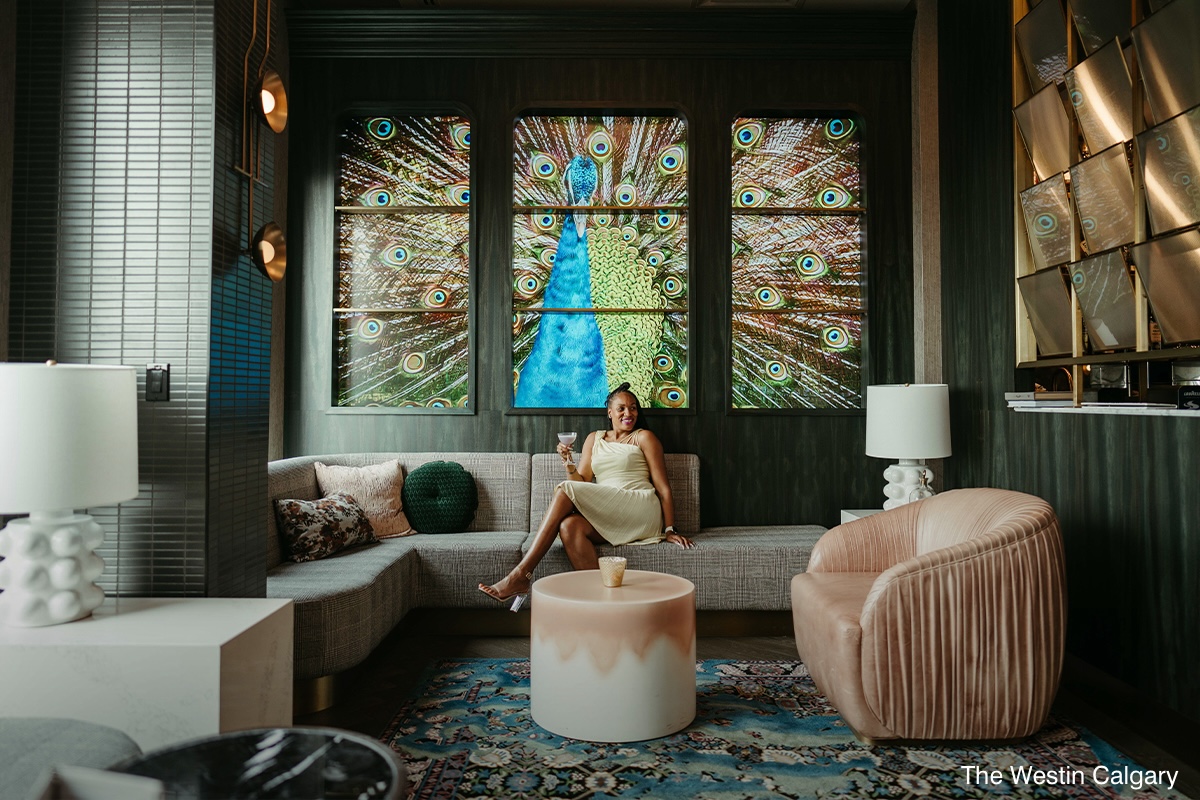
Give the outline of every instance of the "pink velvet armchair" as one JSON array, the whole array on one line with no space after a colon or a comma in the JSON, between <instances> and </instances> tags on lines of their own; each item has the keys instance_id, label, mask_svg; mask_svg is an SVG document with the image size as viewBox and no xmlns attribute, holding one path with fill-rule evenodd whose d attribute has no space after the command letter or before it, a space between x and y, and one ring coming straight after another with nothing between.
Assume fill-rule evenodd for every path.
<instances>
[{"instance_id":1,"label":"pink velvet armchair","mask_svg":"<svg viewBox=\"0 0 1200 800\"><path fill-rule=\"evenodd\" d=\"M1028 494L996 489L959 489L835 527L822 536L813 550L807 571L792 579L792 605L797 649L816 683L861 740L1006 739L1025 737L1037 731L1046 718L1058 687L1063 658L1066 606L1063 549L1058 519L1048 503Z\"/></svg>"}]
</instances>

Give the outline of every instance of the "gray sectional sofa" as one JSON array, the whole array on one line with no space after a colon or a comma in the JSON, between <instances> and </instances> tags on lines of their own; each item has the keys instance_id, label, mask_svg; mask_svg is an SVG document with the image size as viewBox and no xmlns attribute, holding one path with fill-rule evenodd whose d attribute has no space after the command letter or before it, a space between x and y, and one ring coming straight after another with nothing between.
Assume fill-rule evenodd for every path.
<instances>
[{"instance_id":1,"label":"gray sectional sofa","mask_svg":"<svg viewBox=\"0 0 1200 800\"><path fill-rule=\"evenodd\" d=\"M564 472L556 454L436 453L373 453L302 456L271 462L268 469L267 597L295 600L295 679L306 680L333 675L361 663L412 608L503 608L477 589L478 582L495 582L519 562ZM410 536L351 549L319 561L295 563L285 559L276 527L274 500L287 498L314 499L320 497L313 463L360 466L398 459L407 473L424 463L442 460L459 462L475 479L480 503L469 532ZM805 571L811 549L825 529L815 525L701 528L699 517L699 458L691 454L666 454L666 466L672 488L678 531L694 538L698 546L688 551L670 544L598 548L601 555L618 553L629 559L629 568L666 572L687 578L695 584L698 610L789 610L791 577ZM571 569L559 541L536 570L535 578Z\"/></svg>"}]
</instances>

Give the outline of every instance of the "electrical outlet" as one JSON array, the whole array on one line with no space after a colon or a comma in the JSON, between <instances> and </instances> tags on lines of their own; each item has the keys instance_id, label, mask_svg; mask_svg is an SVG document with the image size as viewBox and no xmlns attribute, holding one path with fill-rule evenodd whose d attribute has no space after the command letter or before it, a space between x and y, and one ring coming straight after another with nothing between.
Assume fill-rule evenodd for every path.
<instances>
[{"instance_id":1,"label":"electrical outlet","mask_svg":"<svg viewBox=\"0 0 1200 800\"><path fill-rule=\"evenodd\" d=\"M170 401L170 364L146 364L145 400L149 402L160 401Z\"/></svg>"}]
</instances>

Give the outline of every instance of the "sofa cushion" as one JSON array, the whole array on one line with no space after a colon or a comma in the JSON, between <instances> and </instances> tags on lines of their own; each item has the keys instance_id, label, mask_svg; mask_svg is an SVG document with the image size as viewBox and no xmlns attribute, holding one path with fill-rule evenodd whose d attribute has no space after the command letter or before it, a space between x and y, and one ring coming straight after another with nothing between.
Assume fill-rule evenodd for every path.
<instances>
[{"instance_id":1,"label":"sofa cushion","mask_svg":"<svg viewBox=\"0 0 1200 800\"><path fill-rule=\"evenodd\" d=\"M281 534L284 538L292 561L301 562L317 560L347 548L378 541L364 510L351 495L341 493L315 500L287 499L276 501Z\"/></svg>"},{"instance_id":2,"label":"sofa cushion","mask_svg":"<svg viewBox=\"0 0 1200 800\"><path fill-rule=\"evenodd\" d=\"M404 502L414 529L423 534L457 533L465 531L474 517L478 504L478 498L474 479L459 463L447 461L436 461L421 466L410 473L404 487Z\"/></svg>"},{"instance_id":3,"label":"sofa cushion","mask_svg":"<svg viewBox=\"0 0 1200 800\"><path fill-rule=\"evenodd\" d=\"M402 506L402 492L404 481L404 473L398 461L392 460L381 464L356 467L337 465L328 465L319 461L314 463L318 485L323 495L343 493L353 496L364 509L377 538L382 539L408 535L414 532L405 515Z\"/></svg>"},{"instance_id":4,"label":"sofa cushion","mask_svg":"<svg viewBox=\"0 0 1200 800\"><path fill-rule=\"evenodd\" d=\"M407 474L429 461L448 460L462 464L475 479L479 505L469 531L529 531L530 457L527 453L474 453L448 452L384 453L358 453L299 456L268 462L268 503L265 512L267 534L265 542L267 569L278 566L286 557L281 548L281 541L276 532L276 518L273 500L285 498L315 499L321 496L313 466L317 460L327 464L359 466L397 459Z\"/></svg>"},{"instance_id":5,"label":"sofa cushion","mask_svg":"<svg viewBox=\"0 0 1200 800\"><path fill-rule=\"evenodd\" d=\"M812 548L826 529L815 525L797 526L760 526L707 528L694 535L695 548L685 550L677 545L664 542L652 545L597 546L598 555L619 555L628 559L627 568L663 572L686 578L696 585L697 610L786 610L790 608L789 587L792 576L805 571ZM556 540L535 572L535 578L572 569L560 541ZM521 549L526 552L533 539L530 534Z\"/></svg>"},{"instance_id":6,"label":"sofa cushion","mask_svg":"<svg viewBox=\"0 0 1200 800\"><path fill-rule=\"evenodd\" d=\"M300 681L340 672L361 663L413 606L417 595L419 563L412 541L425 537L414 536L387 540L376 545L344 551L319 561L303 563L284 562L267 573L266 597L294 599L294 677Z\"/></svg>"},{"instance_id":7,"label":"sofa cushion","mask_svg":"<svg viewBox=\"0 0 1200 800\"><path fill-rule=\"evenodd\" d=\"M361 663L413 607L459 608L502 608L477 588L477 583L497 581L518 562L526 532L480 531L449 536L417 535L387 540L373 546L344 551L322 560L300 564L286 561L268 572L266 597L294 599L294 676L298 681L338 673Z\"/></svg>"},{"instance_id":8,"label":"sofa cushion","mask_svg":"<svg viewBox=\"0 0 1200 800\"><path fill-rule=\"evenodd\" d=\"M501 608L496 601L478 590L478 583L494 583L512 569L521 558L523 543L528 534L523 531L473 531L452 536L419 536L416 549L420 564L417 603L420 607L437 608Z\"/></svg>"},{"instance_id":9,"label":"sofa cushion","mask_svg":"<svg viewBox=\"0 0 1200 800\"><path fill-rule=\"evenodd\" d=\"M869 727L860 722L854 730L860 736L889 738L894 733L879 724L877 718L870 710L864 691L862 663L863 634L860 621L864 603L878 577L876 573L846 572L842 573L811 573L794 575L791 586L794 632L798 650L818 688L845 719L871 720Z\"/></svg>"}]
</instances>

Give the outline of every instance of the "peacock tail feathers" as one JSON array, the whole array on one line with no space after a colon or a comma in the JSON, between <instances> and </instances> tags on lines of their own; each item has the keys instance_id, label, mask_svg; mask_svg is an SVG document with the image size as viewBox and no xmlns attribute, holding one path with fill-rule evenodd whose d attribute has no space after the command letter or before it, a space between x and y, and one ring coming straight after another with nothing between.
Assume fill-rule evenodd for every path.
<instances>
[{"instance_id":1,"label":"peacock tail feathers","mask_svg":"<svg viewBox=\"0 0 1200 800\"><path fill-rule=\"evenodd\" d=\"M735 408L857 408L861 406L862 221L858 213L829 214L829 210L856 206L860 203L859 130L853 118L837 117L813 119L742 118L733 127L732 169L734 213L732 227L732 395Z\"/></svg>"},{"instance_id":2,"label":"peacock tail feathers","mask_svg":"<svg viewBox=\"0 0 1200 800\"><path fill-rule=\"evenodd\" d=\"M680 408L688 405L688 365L687 350L688 332L687 328L688 314L680 312L663 314L660 319L661 330L659 351L651 358L652 376L651 392L648 398L639 396L642 402L653 407Z\"/></svg>"},{"instance_id":3,"label":"peacock tail feathers","mask_svg":"<svg viewBox=\"0 0 1200 800\"><path fill-rule=\"evenodd\" d=\"M345 406L381 406L462 407L468 403L468 314L469 268L469 122L463 117L376 117L349 119L343 133L338 205L363 208L395 208L395 213L343 212L337 215L338 254L336 344L338 355L337 404ZM430 207L430 211L412 211L404 207Z\"/></svg>"},{"instance_id":4,"label":"peacock tail feathers","mask_svg":"<svg viewBox=\"0 0 1200 800\"><path fill-rule=\"evenodd\" d=\"M363 117L350 120L343 133L338 206L467 206L470 200L469 167L470 145L470 126L467 118L454 116L428 117Z\"/></svg>"},{"instance_id":5,"label":"peacock tail feathers","mask_svg":"<svg viewBox=\"0 0 1200 800\"><path fill-rule=\"evenodd\" d=\"M338 215L338 306L344 308L442 309L447 308L467 308L469 280L469 222L466 214L437 214L383 215L344 213Z\"/></svg>"},{"instance_id":6,"label":"peacock tail feathers","mask_svg":"<svg viewBox=\"0 0 1200 800\"><path fill-rule=\"evenodd\" d=\"M855 120L847 118L743 118L735 121L733 129L732 185L734 206L740 208L803 208L826 209L861 205L861 193L859 158L859 127Z\"/></svg>"},{"instance_id":7,"label":"peacock tail feathers","mask_svg":"<svg viewBox=\"0 0 1200 800\"><path fill-rule=\"evenodd\" d=\"M649 265L629 239L637 239L636 229L631 226L594 227L590 232L590 259L593 305L598 308L658 309L664 307L664 298L657 284L658 271ZM606 368L611 381L628 380L636 396L646 402L652 390L652 373L647 367L661 345L661 314L634 313L599 313L597 320L605 346Z\"/></svg>"},{"instance_id":8,"label":"peacock tail feathers","mask_svg":"<svg viewBox=\"0 0 1200 800\"><path fill-rule=\"evenodd\" d=\"M857 216L776 216L734 215L732 228L735 245L732 260L733 308L862 311L861 217Z\"/></svg>"},{"instance_id":9,"label":"peacock tail feathers","mask_svg":"<svg viewBox=\"0 0 1200 800\"><path fill-rule=\"evenodd\" d=\"M572 160L578 156L586 156L595 163L597 170L596 194L591 204L601 206L687 206L686 124L682 118L641 116L526 116L517 121L514 131L514 162L515 204L525 206L566 206L575 204L568 196L562 177Z\"/></svg>"},{"instance_id":10,"label":"peacock tail feathers","mask_svg":"<svg viewBox=\"0 0 1200 800\"><path fill-rule=\"evenodd\" d=\"M733 315L732 376L733 407L739 408L861 408L861 317L857 315L823 314L778 314L735 311Z\"/></svg>"},{"instance_id":11,"label":"peacock tail feathers","mask_svg":"<svg viewBox=\"0 0 1200 800\"><path fill-rule=\"evenodd\" d=\"M515 203L524 209L514 213L514 377L519 405L549 403L543 399L559 392L548 383L546 358L565 351L567 344L553 340L567 332L573 315L553 310L566 307L596 309L585 313L599 334L587 354L572 357L591 363L599 355L608 387L627 380L641 400L649 405L686 405L686 314L666 315L661 309L687 309L686 203L687 199L685 125L681 119L668 117L526 117L517 122L515 134ZM566 303L556 288L562 280L574 285L585 278L590 291L586 301ZM567 358L555 364L557 378L574 365ZM574 275L581 253L586 253L586 272ZM528 381L537 382L536 400ZM668 366L655 370L656 359Z\"/></svg>"},{"instance_id":12,"label":"peacock tail feathers","mask_svg":"<svg viewBox=\"0 0 1200 800\"><path fill-rule=\"evenodd\" d=\"M468 403L468 315L464 313L398 313L374 314L341 312L336 314L338 361L338 406L462 407Z\"/></svg>"}]
</instances>

